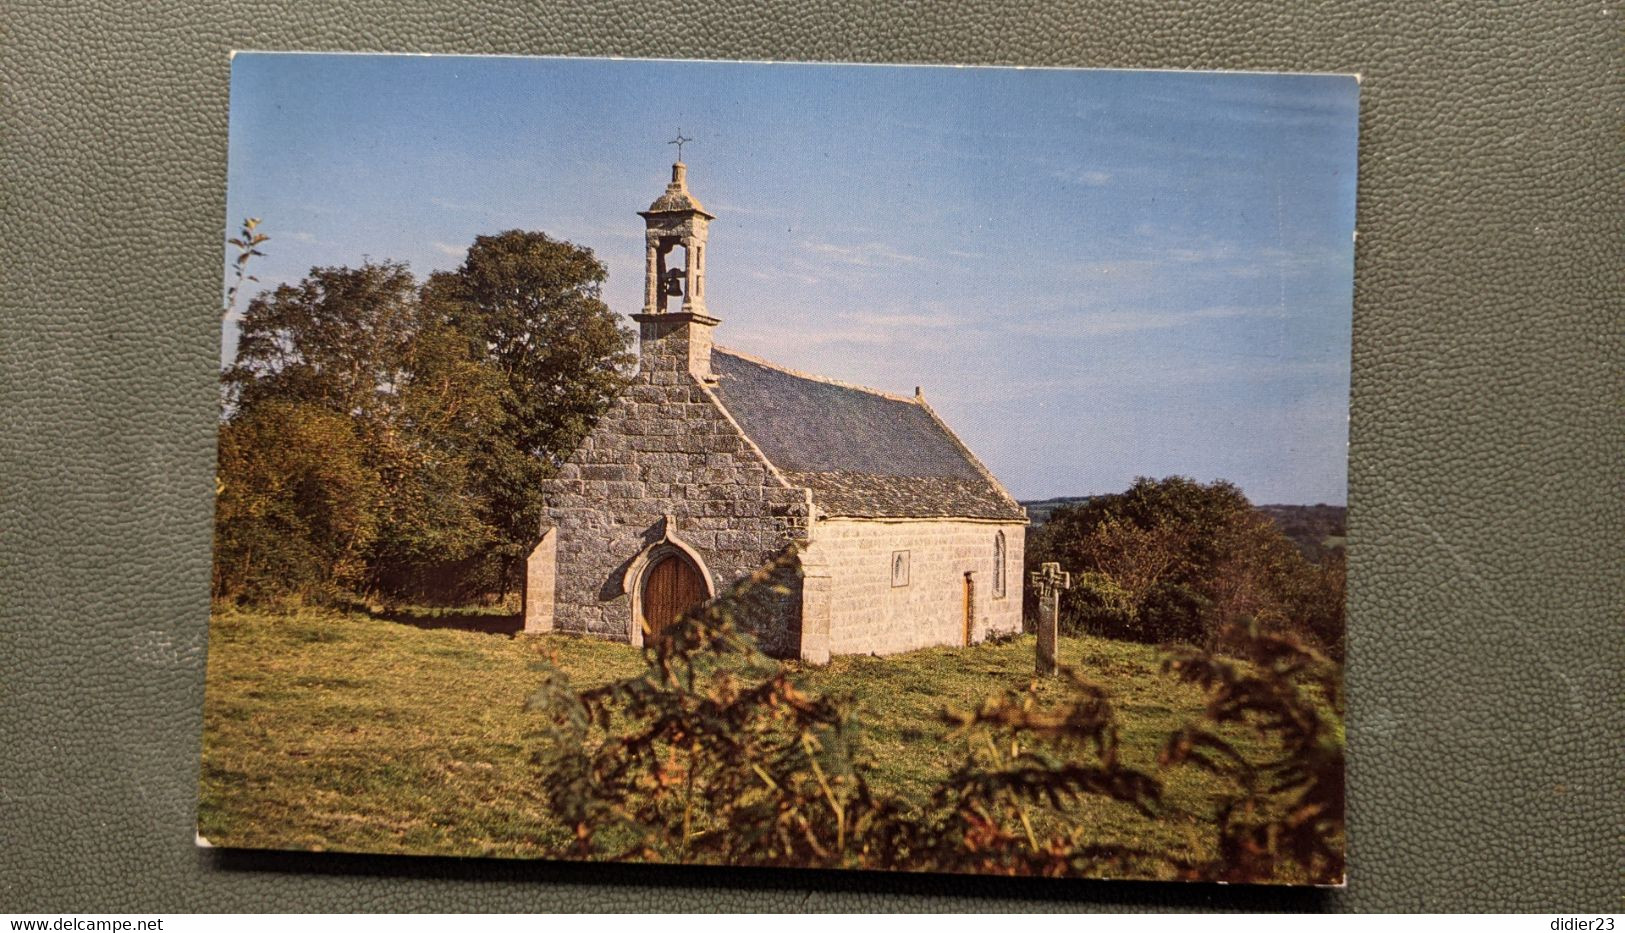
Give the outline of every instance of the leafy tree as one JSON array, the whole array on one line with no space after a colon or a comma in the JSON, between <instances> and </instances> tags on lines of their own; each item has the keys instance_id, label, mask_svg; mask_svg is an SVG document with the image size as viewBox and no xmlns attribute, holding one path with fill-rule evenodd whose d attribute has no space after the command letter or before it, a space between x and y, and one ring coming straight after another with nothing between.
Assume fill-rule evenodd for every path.
<instances>
[{"instance_id":1,"label":"leafy tree","mask_svg":"<svg viewBox=\"0 0 1625 933\"><path fill-rule=\"evenodd\" d=\"M260 465L285 462L270 422L312 423L318 411L343 419L349 433L335 463L366 472L375 491L365 503L367 535L359 573L352 561L330 575L301 569L287 588L307 595L339 592L438 602L466 602L513 590L541 520L540 482L580 441L625 382L630 336L599 297L606 270L590 251L537 233L513 231L477 240L459 271L434 275L421 289L403 263L314 268L302 281L255 296L243 315L236 358L221 376L233 457L222 455L219 485L237 502L272 502L289 490ZM257 599L273 595L272 570L335 553L336 541L313 542L328 526L316 521L300 532L309 548L278 549L270 541L288 529L269 509L233 510L230 541L259 541L217 564L217 593ZM344 490L325 490L316 471L301 489L317 503L338 497L349 508L364 507ZM239 274L264 236L245 226L237 266ZM338 445L338 433L305 434L302 453L319 457L319 440ZM350 556L356 539L347 539L341 551Z\"/></svg>"},{"instance_id":2,"label":"leafy tree","mask_svg":"<svg viewBox=\"0 0 1625 933\"><path fill-rule=\"evenodd\" d=\"M1088 534L1082 537L1078 556L1089 569L1082 571L1076 584L1082 596L1097 606L1100 616L1116 627L1132 627L1143 617L1162 584L1178 567L1189 545L1189 530L1176 523L1159 523L1147 528L1120 516L1107 516Z\"/></svg>"},{"instance_id":3,"label":"leafy tree","mask_svg":"<svg viewBox=\"0 0 1625 933\"><path fill-rule=\"evenodd\" d=\"M600 297L607 270L591 250L535 232L514 230L477 238L457 271L433 275L422 292L425 305L474 343L476 352L498 375L496 390L501 410L498 430L485 433L472 452L471 471L480 490L483 520L498 532L490 553L500 566L503 589L518 586L526 553L533 547L542 516L540 482L579 444L598 417L626 384L631 336Z\"/></svg>"},{"instance_id":4,"label":"leafy tree","mask_svg":"<svg viewBox=\"0 0 1625 933\"><path fill-rule=\"evenodd\" d=\"M499 541L499 532L486 520L487 510L474 480L473 453L503 426L499 374L478 356L468 338L425 305L403 352L403 369L390 420L380 438L376 453L391 489L386 503L385 528L376 550L372 587L384 595L421 602L468 603L501 588L484 557Z\"/></svg>"},{"instance_id":5,"label":"leafy tree","mask_svg":"<svg viewBox=\"0 0 1625 933\"><path fill-rule=\"evenodd\" d=\"M1296 586L1313 570L1270 518L1252 509L1237 512L1218 530L1212 562L1203 590L1209 602L1206 624L1209 634L1254 621L1265 631L1280 632L1297 628L1301 606L1293 597Z\"/></svg>"},{"instance_id":6,"label":"leafy tree","mask_svg":"<svg viewBox=\"0 0 1625 933\"><path fill-rule=\"evenodd\" d=\"M363 422L369 432L377 430L388 418L387 404L401 377L417 311L416 284L404 263L366 263L355 269L340 267L314 268L298 285L282 285L251 300L241 323L235 361L222 375L234 407L248 409L263 400L310 403Z\"/></svg>"},{"instance_id":7,"label":"leafy tree","mask_svg":"<svg viewBox=\"0 0 1625 933\"><path fill-rule=\"evenodd\" d=\"M1238 488L1224 481L1204 484L1176 475L1160 480L1140 478L1124 493L1059 507L1031 537L1027 553L1030 566L1053 560L1074 573L1078 583L1062 597L1063 624L1073 631L1087 630L1114 637L1153 642L1172 641L1215 646L1227 630L1250 619L1272 632L1297 631L1336 655L1340 651L1342 620L1342 579L1333 571L1309 563L1269 517L1254 508Z\"/></svg>"},{"instance_id":8,"label":"leafy tree","mask_svg":"<svg viewBox=\"0 0 1625 933\"><path fill-rule=\"evenodd\" d=\"M1345 619L1347 571L1346 552L1341 547L1326 550L1318 563L1311 564L1309 570L1294 576L1289 597L1294 608L1294 614L1308 638L1331 658L1340 663L1345 660Z\"/></svg>"},{"instance_id":9,"label":"leafy tree","mask_svg":"<svg viewBox=\"0 0 1625 933\"><path fill-rule=\"evenodd\" d=\"M315 268L297 285L282 285L251 300L244 314L235 359L222 375L227 405L220 445L217 517L223 547L234 549L232 559L216 556L216 595L259 601L290 593L309 599L329 599L370 589L378 568L376 545L399 537L403 481L412 479L414 439L401 431L401 388L409 380L410 354L420 330L416 284L404 264L367 263L358 268ZM279 592L276 576L287 576Z\"/></svg>"},{"instance_id":10,"label":"leafy tree","mask_svg":"<svg viewBox=\"0 0 1625 933\"><path fill-rule=\"evenodd\" d=\"M354 588L366 578L368 556L379 530L379 506L385 487L370 461L368 444L352 420L315 404L269 400L223 424L220 432L213 582L215 597L268 603L287 596L323 602Z\"/></svg>"}]
</instances>

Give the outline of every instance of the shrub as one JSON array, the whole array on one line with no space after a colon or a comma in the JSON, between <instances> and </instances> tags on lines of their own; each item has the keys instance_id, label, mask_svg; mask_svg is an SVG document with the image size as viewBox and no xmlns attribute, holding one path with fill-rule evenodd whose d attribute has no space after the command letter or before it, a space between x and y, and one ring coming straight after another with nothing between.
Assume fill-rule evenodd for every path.
<instances>
[{"instance_id":1,"label":"shrub","mask_svg":"<svg viewBox=\"0 0 1625 933\"><path fill-rule=\"evenodd\" d=\"M552 810L572 832L567 855L577 858L1053 876L1179 877L1254 882L1290 878L1329 882L1343 875L1343 758L1339 667L1291 636L1261 634L1255 626L1225 633L1239 659L1189 647L1170 654L1164 670L1209 692L1205 720L1171 733L1159 759L1161 768L1202 767L1224 778L1232 788L1212 813L1217 855L1211 859L1101 842L1084 800L1110 800L1153 817L1164 808L1160 777L1126 766L1119 758L1117 714L1106 691L1063 669L1061 698L1043 704L1036 684L989 698L973 710L943 711L944 740L965 743L962 763L916 807L872 789L860 725L841 698L811 695L798 684L793 669L762 655L740 621L783 598L785 554L727 597L691 613L644 649L645 669L637 676L577 694L563 673L550 665L530 705L550 720L534 762ZM1251 759L1216 730L1236 724L1258 730L1273 752Z\"/></svg>"},{"instance_id":2,"label":"shrub","mask_svg":"<svg viewBox=\"0 0 1625 933\"><path fill-rule=\"evenodd\" d=\"M1313 883L1341 883L1345 870L1345 753L1341 667L1289 635L1269 635L1250 625L1227 633L1227 640L1239 653L1239 660L1193 650L1176 651L1165 663L1165 670L1208 691L1206 718L1210 725L1245 724L1273 741L1278 753L1259 760L1250 759L1206 725L1188 725L1171 735L1160 757L1164 766L1196 765L1226 779L1234 789L1218 806L1215 816L1219 856L1212 863L1183 865L1187 877L1248 882L1271 880L1291 863Z\"/></svg>"},{"instance_id":3,"label":"shrub","mask_svg":"<svg viewBox=\"0 0 1625 933\"><path fill-rule=\"evenodd\" d=\"M761 654L733 618L754 598L772 599L778 586L764 568L754 592L696 611L644 647L646 670L639 676L575 695L561 671L550 670L530 705L548 714L555 728L538 757L549 802L575 834L570 854L576 857L760 865L861 865L865 819L877 812L855 760L855 730L842 703L802 692L787 669Z\"/></svg>"},{"instance_id":4,"label":"shrub","mask_svg":"<svg viewBox=\"0 0 1625 933\"><path fill-rule=\"evenodd\" d=\"M357 435L353 421L316 406L274 402L221 426L213 576L214 597L221 599L267 603L283 600L322 603L336 600L365 579L366 557L379 531L378 504L383 497L383 482L368 462L366 442Z\"/></svg>"},{"instance_id":5,"label":"shrub","mask_svg":"<svg viewBox=\"0 0 1625 933\"><path fill-rule=\"evenodd\" d=\"M973 712L944 712L944 723L968 746L965 762L933 795L925 813L872 791L861 751L861 731L843 700L804 693L791 670L760 654L740 619L782 597L782 562L795 559L789 553L753 576L749 587L690 614L644 649L646 669L637 677L576 694L562 672L550 666L529 705L551 721L535 759L551 808L574 834L568 855L585 858L1023 874L1095 874L1144 854L1086 843L1086 826L1056 818L1082 795L1101 795L1144 809L1155 803L1161 789L1154 778L1118 764L1115 714L1103 691L1074 679L1073 699L1054 709L1039 709L1032 689L992 699Z\"/></svg>"},{"instance_id":6,"label":"shrub","mask_svg":"<svg viewBox=\"0 0 1625 933\"><path fill-rule=\"evenodd\" d=\"M1293 631L1340 657L1343 587L1340 552L1323 566L1309 563L1269 516L1254 508L1237 487L1222 481L1206 484L1175 476L1159 480L1140 478L1124 493L1057 508L1046 523L1032 533L1026 553L1028 570L1052 560L1073 573L1076 584L1061 597L1062 631L1153 643L1175 642L1217 648L1231 626L1250 620L1273 632ZM1036 601L1029 595L1028 614L1037 613Z\"/></svg>"},{"instance_id":7,"label":"shrub","mask_svg":"<svg viewBox=\"0 0 1625 933\"><path fill-rule=\"evenodd\" d=\"M1153 873L1159 855L1139 848L1099 843L1091 839L1092 824L1080 818L1074 805L1086 795L1116 800L1150 816L1161 797L1161 785L1154 776L1122 766L1118 759L1118 737L1115 712L1104 690L1063 669L1069 690L1066 699L1048 709L1039 705L1035 684L991 698L974 711L944 711L943 720L952 729L946 738L964 740L968 751L962 765L934 789L925 812L891 825L884 867L1003 875L1098 876Z\"/></svg>"}]
</instances>

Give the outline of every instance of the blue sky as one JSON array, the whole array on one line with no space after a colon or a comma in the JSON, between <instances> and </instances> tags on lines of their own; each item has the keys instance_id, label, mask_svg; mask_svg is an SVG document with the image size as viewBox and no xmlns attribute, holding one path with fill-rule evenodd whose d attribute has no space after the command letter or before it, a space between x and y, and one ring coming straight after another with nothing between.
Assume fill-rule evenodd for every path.
<instances>
[{"instance_id":1,"label":"blue sky","mask_svg":"<svg viewBox=\"0 0 1625 933\"><path fill-rule=\"evenodd\" d=\"M805 371L905 394L922 385L927 399L1020 499L1119 491L1140 474L1233 480L1256 502L1345 502L1358 83L1347 76L393 56L237 54L232 69L228 226L255 215L271 239L255 269L263 287L299 279L313 266L401 259L419 276L456 267L474 236L514 228L539 229L590 247L609 265L606 301L625 316L641 308L642 220L634 214L662 192L675 151L664 143L682 127L690 189L712 213L706 298L722 344ZM234 352L235 322L226 322L223 354Z\"/></svg>"}]
</instances>

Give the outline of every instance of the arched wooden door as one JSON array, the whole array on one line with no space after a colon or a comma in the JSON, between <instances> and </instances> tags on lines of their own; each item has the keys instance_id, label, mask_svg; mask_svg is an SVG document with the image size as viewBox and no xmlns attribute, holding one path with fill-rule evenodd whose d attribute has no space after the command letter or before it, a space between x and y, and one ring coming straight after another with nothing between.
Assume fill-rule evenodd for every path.
<instances>
[{"instance_id":1,"label":"arched wooden door","mask_svg":"<svg viewBox=\"0 0 1625 933\"><path fill-rule=\"evenodd\" d=\"M698 568L683 555L669 554L657 562L650 570L642 590L642 616L648 628L648 637L657 638L680 618L684 612L704 601L708 595L706 586Z\"/></svg>"}]
</instances>

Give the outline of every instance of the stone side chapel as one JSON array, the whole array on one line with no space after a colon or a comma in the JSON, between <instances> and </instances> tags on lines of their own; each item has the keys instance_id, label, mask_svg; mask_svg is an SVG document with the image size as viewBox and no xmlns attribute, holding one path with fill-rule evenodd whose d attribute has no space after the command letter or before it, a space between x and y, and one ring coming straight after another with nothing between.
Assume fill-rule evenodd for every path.
<instances>
[{"instance_id":1,"label":"stone side chapel","mask_svg":"<svg viewBox=\"0 0 1625 933\"><path fill-rule=\"evenodd\" d=\"M634 381L543 490L547 516L527 568L524 615L526 632L569 631L643 644L700 602L726 595L736 583L782 555L792 567L790 593L753 624L762 647L771 654L822 663L834 654L899 652L932 645L970 644L994 634L1020 632L1025 511L931 409L920 392L910 399L803 374L713 344L718 321L705 305L705 263L710 215L686 189L686 167L678 161L666 190L646 211L646 269L639 369Z\"/></svg>"}]
</instances>

